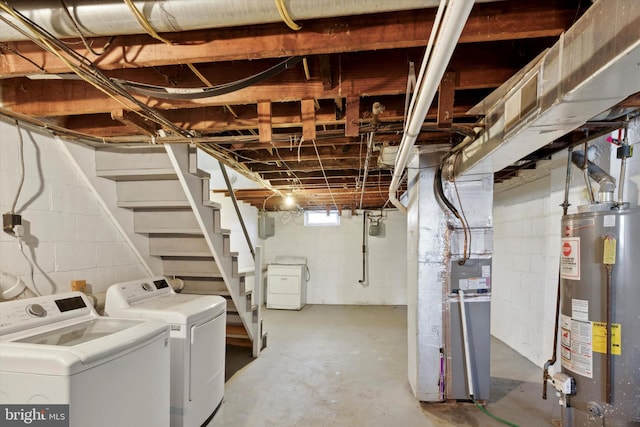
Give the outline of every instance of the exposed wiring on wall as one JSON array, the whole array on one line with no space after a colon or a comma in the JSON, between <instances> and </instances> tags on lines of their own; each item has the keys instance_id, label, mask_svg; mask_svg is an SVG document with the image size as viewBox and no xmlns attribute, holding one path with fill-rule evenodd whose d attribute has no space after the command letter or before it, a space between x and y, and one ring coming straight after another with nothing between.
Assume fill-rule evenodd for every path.
<instances>
[{"instance_id":1,"label":"exposed wiring on wall","mask_svg":"<svg viewBox=\"0 0 640 427\"><path fill-rule=\"evenodd\" d=\"M285 226L292 222L296 223L296 219L302 217L304 211L297 209L289 211L284 211L281 213L280 220L282 225Z\"/></svg>"},{"instance_id":2,"label":"exposed wiring on wall","mask_svg":"<svg viewBox=\"0 0 640 427\"><path fill-rule=\"evenodd\" d=\"M449 201L444 193L442 178L443 167L450 156L445 156L437 168L434 179L434 192L438 200L459 220L463 227L463 229L466 229L466 222L455 206ZM464 241L463 258L459 262L460 265L464 265L467 259L466 259L468 243L466 231L464 237Z\"/></svg>"},{"instance_id":3,"label":"exposed wiring on wall","mask_svg":"<svg viewBox=\"0 0 640 427\"><path fill-rule=\"evenodd\" d=\"M15 211L18 199L21 193L23 187L25 176L24 153L23 154L24 142L22 132L19 122L15 119L15 124L18 134L18 155L19 177L19 181L15 196L11 205L10 212L11 214L15 214Z\"/></svg>"},{"instance_id":4,"label":"exposed wiring on wall","mask_svg":"<svg viewBox=\"0 0 640 427\"><path fill-rule=\"evenodd\" d=\"M114 40L115 36L110 37L109 39L101 49L101 52L96 51L88 42L86 38L83 34L78 25L76 21L72 16L67 5L64 0L59 0L63 10L69 20L72 24L78 36L81 40L86 49L94 55L99 57L103 55L107 52Z\"/></svg>"},{"instance_id":5,"label":"exposed wiring on wall","mask_svg":"<svg viewBox=\"0 0 640 427\"><path fill-rule=\"evenodd\" d=\"M22 129L19 122L15 119L15 124L18 134L18 163L19 181L15 196L10 207L10 214L16 214L16 209L17 203L23 188L26 173L25 172L24 149L24 139L22 133ZM20 224L13 227L13 234L16 238L20 252L29 265L32 287L28 287L39 296L42 294L37 287L34 276L34 272L35 266L33 262L27 255L24 250L23 243L23 238L25 230L24 225Z\"/></svg>"},{"instance_id":6,"label":"exposed wiring on wall","mask_svg":"<svg viewBox=\"0 0 640 427\"><path fill-rule=\"evenodd\" d=\"M470 258L471 252L471 231L468 225L468 223L459 193L455 176L452 180L454 188L458 202L458 206L460 207L460 211L463 220L462 224L464 236L463 257L465 261Z\"/></svg>"},{"instance_id":7,"label":"exposed wiring on wall","mask_svg":"<svg viewBox=\"0 0 640 427\"><path fill-rule=\"evenodd\" d=\"M32 286L30 287L27 285L37 296L42 296L43 294L37 286L35 279L35 264L27 255L24 250L23 243L24 226L19 225L14 228L15 235L17 239L19 249L24 259L28 262L31 282Z\"/></svg>"}]
</instances>

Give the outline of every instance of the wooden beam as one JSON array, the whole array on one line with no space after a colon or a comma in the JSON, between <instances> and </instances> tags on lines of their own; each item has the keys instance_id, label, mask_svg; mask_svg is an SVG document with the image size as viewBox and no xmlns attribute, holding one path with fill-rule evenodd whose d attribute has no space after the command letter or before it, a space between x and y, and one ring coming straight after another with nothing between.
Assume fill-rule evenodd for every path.
<instances>
[{"instance_id":1,"label":"wooden beam","mask_svg":"<svg viewBox=\"0 0 640 427\"><path fill-rule=\"evenodd\" d=\"M272 143L272 115L271 102L267 101L259 101L257 104L258 124L259 134L259 141L262 143Z\"/></svg>"},{"instance_id":2,"label":"wooden beam","mask_svg":"<svg viewBox=\"0 0 640 427\"><path fill-rule=\"evenodd\" d=\"M454 97L455 89L455 82L456 72L446 72L441 80L438 91L438 104L437 125L441 128L448 128L452 126L453 118Z\"/></svg>"},{"instance_id":3,"label":"wooden beam","mask_svg":"<svg viewBox=\"0 0 640 427\"><path fill-rule=\"evenodd\" d=\"M303 99L301 102L301 110L303 129L303 136L305 140L310 141L316 139L316 132L315 109L315 103L313 99Z\"/></svg>"},{"instance_id":4,"label":"wooden beam","mask_svg":"<svg viewBox=\"0 0 640 427\"><path fill-rule=\"evenodd\" d=\"M111 117L112 119L138 130L144 134L152 136L156 135L159 126L155 123L145 119L136 113L134 112L125 111L122 109L116 109L111 112Z\"/></svg>"},{"instance_id":5,"label":"wooden beam","mask_svg":"<svg viewBox=\"0 0 640 427\"><path fill-rule=\"evenodd\" d=\"M361 58L345 59L342 64L341 85L326 92L319 80L304 81L304 78L295 67L261 83L223 95L209 98L189 100L172 100L158 99L135 95L142 102L159 110L197 108L207 106L213 106L257 104L258 100L269 100L273 102L286 102L304 99L334 99L338 97L357 97L365 94L369 96L394 95L404 95L406 88L406 70L401 61L392 60L403 56L402 52L388 54L389 61L376 66L374 58L366 56ZM31 80L24 78L0 80L0 90L3 106L16 112L43 117L65 115L105 113L123 107L120 103L108 97L98 90L84 81L68 80ZM456 90L487 88L497 87L514 74L517 70L511 68L497 69L493 68L479 69L458 70ZM136 70L129 73L130 79L138 81L148 81L152 75L157 74L152 70ZM207 67L199 67L203 70Z\"/></svg>"},{"instance_id":6,"label":"wooden beam","mask_svg":"<svg viewBox=\"0 0 640 427\"><path fill-rule=\"evenodd\" d=\"M360 97L352 96L346 98L345 125L345 137L352 137L359 136L360 105Z\"/></svg>"},{"instance_id":7,"label":"wooden beam","mask_svg":"<svg viewBox=\"0 0 640 427\"><path fill-rule=\"evenodd\" d=\"M324 90L331 90L333 86L332 76L331 71L330 55L319 55L320 71L320 77L322 81Z\"/></svg>"},{"instance_id":8,"label":"wooden beam","mask_svg":"<svg viewBox=\"0 0 640 427\"><path fill-rule=\"evenodd\" d=\"M640 92L633 94L620 103L618 106L623 108L628 107L640 107Z\"/></svg>"},{"instance_id":9,"label":"wooden beam","mask_svg":"<svg viewBox=\"0 0 640 427\"><path fill-rule=\"evenodd\" d=\"M360 16L315 20L305 23L301 31L292 32L280 23L263 25L172 33L171 38L173 45L167 45L146 35L118 36L107 53L98 58L79 45L74 48L79 55L86 57L103 70L158 66L176 63L202 63L264 58L278 58L297 55L311 55L372 50L392 49L402 47L423 47L434 21L435 9L426 9L419 12L407 11L368 15L365 20ZM502 2L478 4L474 7L458 42L465 43L557 36L567 29L576 19L576 10L569 8L559 10L549 6L547 0L529 1L512 0ZM35 66L19 56L16 52L42 67L49 73L68 72L68 67L56 56L43 51L31 42L11 42L6 44L13 52L5 49L0 66L0 76L15 76L43 72ZM95 45L103 45L106 38L97 38Z\"/></svg>"}]
</instances>

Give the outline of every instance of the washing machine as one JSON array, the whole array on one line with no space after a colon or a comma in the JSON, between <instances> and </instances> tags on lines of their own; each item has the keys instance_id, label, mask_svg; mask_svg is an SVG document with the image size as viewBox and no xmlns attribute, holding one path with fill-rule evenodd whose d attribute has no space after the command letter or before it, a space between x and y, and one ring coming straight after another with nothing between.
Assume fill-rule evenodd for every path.
<instances>
[{"instance_id":1,"label":"washing machine","mask_svg":"<svg viewBox=\"0 0 640 427\"><path fill-rule=\"evenodd\" d=\"M170 341L168 324L161 320L143 320L107 318L98 315L85 295L79 292L72 292L0 303L0 403L5 410L0 415L0 424L21 413L41 417L58 417L49 420L67 420L70 427L157 426L170 426Z\"/></svg>"},{"instance_id":2,"label":"washing machine","mask_svg":"<svg viewBox=\"0 0 640 427\"><path fill-rule=\"evenodd\" d=\"M171 349L171 426L200 426L213 416L221 403L224 394L226 315L226 300L221 296L181 294L175 292L164 277L154 277L111 285L107 290L105 304L105 314L109 316L151 319L162 319L170 324Z\"/></svg>"}]
</instances>

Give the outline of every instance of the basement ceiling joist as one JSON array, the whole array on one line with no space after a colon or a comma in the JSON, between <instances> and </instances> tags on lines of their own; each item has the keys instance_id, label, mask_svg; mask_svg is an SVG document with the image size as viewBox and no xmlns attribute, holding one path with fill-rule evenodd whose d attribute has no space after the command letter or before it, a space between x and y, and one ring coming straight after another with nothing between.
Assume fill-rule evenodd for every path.
<instances>
[{"instance_id":1,"label":"basement ceiling joist","mask_svg":"<svg viewBox=\"0 0 640 427\"><path fill-rule=\"evenodd\" d=\"M124 109L123 105L82 80L37 80L34 75L68 73L69 69L60 59L29 41L0 42L0 106L6 114L23 114L52 125L112 143L190 142L175 135L155 135L161 126L134 113L142 107L154 109L178 128L197 133L196 142L244 171L265 180L282 193L295 192L299 207L326 209L335 203L340 210L346 206L378 209L385 205L391 170L377 166L379 148L397 145L401 139L410 62L417 72L436 13L434 8L300 21L301 31L292 31L283 23L163 33L170 46L147 35L117 35L104 55L94 56L76 39L66 40L69 46L111 78L175 88L202 88L204 81L193 72L194 67L210 85L226 84L261 72L288 57L305 56L308 67L308 79L302 62L265 81L220 96L193 100L162 99L133 94L142 105ZM591 3L578 0L506 0L475 4L447 70L450 82L446 112L450 122L438 124L438 98L434 101L416 144L457 145L483 117L467 115L468 111L549 46L581 16ZM239 190L235 196L262 209L280 209L281 199L269 190ZM368 137L373 131L374 143L364 194L361 189ZM94 47L101 47L109 40L108 36L86 39ZM373 115L373 103L382 104L381 113ZM115 0L95 0L100 4Z\"/></svg>"},{"instance_id":2,"label":"basement ceiling joist","mask_svg":"<svg viewBox=\"0 0 640 427\"><path fill-rule=\"evenodd\" d=\"M78 53L92 61L103 70L139 68L191 63L203 63L310 55L416 47L424 47L435 16L435 9L409 11L359 16L307 21L299 32L292 32L282 24L273 24L172 33L167 36L173 44L168 45L144 35L117 36L106 55L97 57L80 45L75 48ZM520 2L511 0L507 5L500 2L475 5L459 43L472 43L558 36L574 21L579 10L574 6L575 2L543 1ZM69 68L53 55L44 52L30 41L6 42L13 51L18 52L50 73L65 73ZM13 52L4 52L5 59L0 65L0 75L9 77L43 72ZM95 38L95 46L103 46L109 37Z\"/></svg>"}]
</instances>

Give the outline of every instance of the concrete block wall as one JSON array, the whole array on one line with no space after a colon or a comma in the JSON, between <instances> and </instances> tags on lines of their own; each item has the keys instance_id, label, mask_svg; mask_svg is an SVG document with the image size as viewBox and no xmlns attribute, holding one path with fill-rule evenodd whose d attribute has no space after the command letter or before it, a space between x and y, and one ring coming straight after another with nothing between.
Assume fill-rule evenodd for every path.
<instances>
[{"instance_id":1,"label":"concrete block wall","mask_svg":"<svg viewBox=\"0 0 640 427\"><path fill-rule=\"evenodd\" d=\"M307 304L356 304L403 305L407 303L406 282L406 256L407 252L406 233L406 216L396 211L389 211L384 222L385 233L383 237L368 236L368 259L367 284L364 286L357 281L362 280L362 215L355 215L350 218L343 214L340 226L320 226L304 227L304 215L295 216L282 212L268 214L275 217L275 235L264 240L265 255L267 263L271 262L279 255L294 255L307 257L311 277L308 283L307 294Z\"/></svg>"},{"instance_id":2,"label":"concrete block wall","mask_svg":"<svg viewBox=\"0 0 640 427\"><path fill-rule=\"evenodd\" d=\"M22 128L25 175L23 187L16 205L16 212L22 215L22 221L25 226L24 251L35 264L34 278L37 287L44 294L65 292L70 290L70 281L85 279L94 292L101 292L114 283L146 276L145 270L108 215L101 206L98 199L67 157L63 143L46 134ZM19 184L18 130L13 123L0 120L0 213L9 212ZM16 238L4 232L0 234L0 270L21 277L27 284L31 284L29 263L20 252ZM93 157L92 148L86 147L87 155L82 157L92 162Z\"/></svg>"},{"instance_id":3,"label":"concrete block wall","mask_svg":"<svg viewBox=\"0 0 640 427\"><path fill-rule=\"evenodd\" d=\"M491 333L540 367L551 356L553 340L555 307L560 247L560 234L564 189L567 151L554 155L552 166L547 174L534 181L512 189L494 194L494 247ZM640 154L628 160L625 199L637 204L640 179ZM575 213L579 205L587 204L584 181L581 171L574 167L569 198L570 204L569 213ZM612 174L617 179L619 175L619 162L612 151L612 146L601 138L597 143L600 150L596 163ZM640 139L640 128L636 119L630 130L630 143L638 143Z\"/></svg>"}]
</instances>

